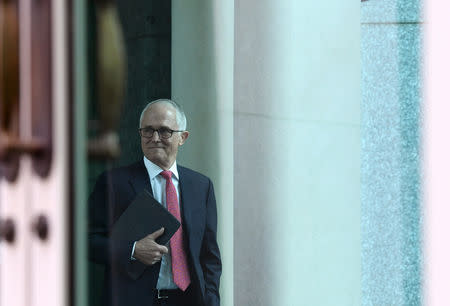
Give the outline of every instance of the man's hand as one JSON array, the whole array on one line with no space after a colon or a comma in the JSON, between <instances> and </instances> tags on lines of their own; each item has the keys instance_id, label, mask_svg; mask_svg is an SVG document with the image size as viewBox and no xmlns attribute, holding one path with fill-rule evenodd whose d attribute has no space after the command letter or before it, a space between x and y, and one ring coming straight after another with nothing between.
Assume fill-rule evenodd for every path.
<instances>
[{"instance_id":1,"label":"man's hand","mask_svg":"<svg viewBox=\"0 0 450 306\"><path fill-rule=\"evenodd\" d=\"M160 261L163 255L168 253L168 248L165 246L157 244L155 240L164 233L164 228L162 228L152 233L140 240L136 242L133 257L147 265L152 265Z\"/></svg>"}]
</instances>

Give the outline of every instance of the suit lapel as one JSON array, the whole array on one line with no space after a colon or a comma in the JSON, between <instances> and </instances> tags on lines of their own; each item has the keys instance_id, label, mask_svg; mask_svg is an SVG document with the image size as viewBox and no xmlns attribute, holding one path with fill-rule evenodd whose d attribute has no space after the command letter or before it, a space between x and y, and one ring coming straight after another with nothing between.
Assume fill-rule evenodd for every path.
<instances>
[{"instance_id":1,"label":"suit lapel","mask_svg":"<svg viewBox=\"0 0 450 306\"><path fill-rule=\"evenodd\" d=\"M151 186L148 173L143 161L140 162L136 163L134 168L133 169L133 175L130 179L129 181L136 194L140 192L145 189L150 192L153 197L153 192Z\"/></svg>"}]
</instances>

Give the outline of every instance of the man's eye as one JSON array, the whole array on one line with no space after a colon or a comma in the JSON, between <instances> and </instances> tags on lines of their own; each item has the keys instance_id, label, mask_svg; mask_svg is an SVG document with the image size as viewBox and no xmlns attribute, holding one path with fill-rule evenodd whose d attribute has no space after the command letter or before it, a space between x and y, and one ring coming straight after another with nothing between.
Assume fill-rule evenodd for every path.
<instances>
[{"instance_id":1,"label":"man's eye","mask_svg":"<svg viewBox=\"0 0 450 306\"><path fill-rule=\"evenodd\" d=\"M155 130L154 129L150 127L146 127L145 129L144 127L144 132L147 133L153 134Z\"/></svg>"},{"instance_id":2,"label":"man's eye","mask_svg":"<svg viewBox=\"0 0 450 306\"><path fill-rule=\"evenodd\" d=\"M162 128L158 131L163 135L167 135L171 134L171 130L164 128Z\"/></svg>"}]
</instances>

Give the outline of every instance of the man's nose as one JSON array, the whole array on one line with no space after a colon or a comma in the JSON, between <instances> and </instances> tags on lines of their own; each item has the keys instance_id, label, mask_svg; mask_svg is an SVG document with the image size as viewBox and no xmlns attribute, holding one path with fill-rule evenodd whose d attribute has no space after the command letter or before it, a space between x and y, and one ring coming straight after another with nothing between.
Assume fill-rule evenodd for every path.
<instances>
[{"instance_id":1,"label":"man's nose","mask_svg":"<svg viewBox=\"0 0 450 306\"><path fill-rule=\"evenodd\" d=\"M151 138L152 141L156 142L161 140L160 137L159 132L158 130L154 130Z\"/></svg>"}]
</instances>

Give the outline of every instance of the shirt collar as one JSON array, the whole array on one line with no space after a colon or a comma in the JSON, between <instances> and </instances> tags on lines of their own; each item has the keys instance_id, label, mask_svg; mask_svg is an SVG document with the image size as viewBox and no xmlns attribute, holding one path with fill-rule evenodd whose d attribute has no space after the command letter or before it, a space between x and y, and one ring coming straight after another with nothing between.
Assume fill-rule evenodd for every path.
<instances>
[{"instance_id":1,"label":"shirt collar","mask_svg":"<svg viewBox=\"0 0 450 306\"><path fill-rule=\"evenodd\" d=\"M144 164L147 170L149 176L151 181L153 179L163 171L165 171L164 170L149 160L144 156ZM177 167L176 160L171 167L169 169L173 174L174 177L178 180L179 180L178 172Z\"/></svg>"}]
</instances>

